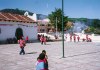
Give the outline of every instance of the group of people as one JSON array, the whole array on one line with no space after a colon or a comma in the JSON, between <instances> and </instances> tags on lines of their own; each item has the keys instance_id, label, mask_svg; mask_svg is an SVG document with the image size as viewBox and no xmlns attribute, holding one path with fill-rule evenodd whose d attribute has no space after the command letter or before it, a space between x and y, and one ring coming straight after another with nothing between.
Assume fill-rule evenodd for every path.
<instances>
[{"instance_id":1,"label":"group of people","mask_svg":"<svg viewBox=\"0 0 100 70\"><path fill-rule=\"evenodd\" d=\"M78 36L76 37L75 33L74 35L70 34L70 40L72 43L72 38L75 43L77 39L78 43L80 41L80 37ZM67 40L67 35L66 38Z\"/></svg>"},{"instance_id":2,"label":"group of people","mask_svg":"<svg viewBox=\"0 0 100 70\"><path fill-rule=\"evenodd\" d=\"M39 39L40 39L41 44L44 45L42 44L46 45L47 40L46 36L42 35L41 35Z\"/></svg>"},{"instance_id":3,"label":"group of people","mask_svg":"<svg viewBox=\"0 0 100 70\"><path fill-rule=\"evenodd\" d=\"M84 38L83 37L83 42L86 41L87 42L91 42L92 41L91 37L90 39L88 35L86 35L86 39Z\"/></svg>"},{"instance_id":4,"label":"group of people","mask_svg":"<svg viewBox=\"0 0 100 70\"><path fill-rule=\"evenodd\" d=\"M74 42L78 41L77 42L81 41L80 40L80 36L78 35L72 34L70 34L69 38L71 43L73 39ZM83 41L90 42L92 41L91 37L90 39L87 33L85 38L81 38L82 41L85 42ZM68 38L66 33L66 40L67 42L67 38Z\"/></svg>"},{"instance_id":5,"label":"group of people","mask_svg":"<svg viewBox=\"0 0 100 70\"><path fill-rule=\"evenodd\" d=\"M48 57L46 54L46 51L44 50L42 50L42 53L40 53L37 59L36 66L36 70L49 70L48 67L48 59L47 61ZM23 37L19 39L18 42L20 46L21 49L19 54L21 55L22 53L24 55L25 54L24 47L26 46L26 42L23 38Z\"/></svg>"},{"instance_id":6,"label":"group of people","mask_svg":"<svg viewBox=\"0 0 100 70\"><path fill-rule=\"evenodd\" d=\"M38 59L37 57L36 68L36 70L49 70L48 67L48 59L47 61L48 57L46 54L46 51L44 50L43 49L41 54L40 52Z\"/></svg>"},{"instance_id":7,"label":"group of people","mask_svg":"<svg viewBox=\"0 0 100 70\"><path fill-rule=\"evenodd\" d=\"M24 55L25 54L24 47L26 46L26 42L27 44L29 40L28 35L25 40L24 40L22 36L21 36L19 40L18 41L18 42L20 46L20 50L21 49L19 54L21 55L22 53ZM40 40L41 44L45 44L46 46L46 40L47 42L46 36L42 35L41 34Z\"/></svg>"}]
</instances>

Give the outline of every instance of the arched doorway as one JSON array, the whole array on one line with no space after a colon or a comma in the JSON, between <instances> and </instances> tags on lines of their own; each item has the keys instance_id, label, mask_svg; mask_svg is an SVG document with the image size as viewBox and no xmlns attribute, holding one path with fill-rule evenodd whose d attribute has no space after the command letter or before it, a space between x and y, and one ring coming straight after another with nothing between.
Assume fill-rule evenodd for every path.
<instances>
[{"instance_id":1,"label":"arched doorway","mask_svg":"<svg viewBox=\"0 0 100 70\"><path fill-rule=\"evenodd\" d=\"M15 35L18 41L22 36L23 38L23 32L22 28L17 28L15 34Z\"/></svg>"}]
</instances>

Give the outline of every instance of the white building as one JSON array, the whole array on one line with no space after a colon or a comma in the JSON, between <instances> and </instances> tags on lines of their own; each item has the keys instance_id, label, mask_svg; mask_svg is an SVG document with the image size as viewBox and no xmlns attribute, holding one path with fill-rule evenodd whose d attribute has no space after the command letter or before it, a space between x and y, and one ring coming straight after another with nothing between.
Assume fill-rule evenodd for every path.
<instances>
[{"instance_id":1,"label":"white building","mask_svg":"<svg viewBox=\"0 0 100 70\"><path fill-rule=\"evenodd\" d=\"M30 18L35 21L37 21L37 14L34 13L33 15L29 15L29 14L30 13L26 12L25 11L24 16L26 16Z\"/></svg>"},{"instance_id":2,"label":"white building","mask_svg":"<svg viewBox=\"0 0 100 70\"><path fill-rule=\"evenodd\" d=\"M37 23L33 20L25 16L16 14L4 13L0 13L0 41L7 41L7 39L12 38L18 38L19 39L18 35L19 36L23 36L25 39L28 35L29 40L36 40L37 38Z\"/></svg>"},{"instance_id":3,"label":"white building","mask_svg":"<svg viewBox=\"0 0 100 70\"><path fill-rule=\"evenodd\" d=\"M50 31L51 27L50 21L47 17L46 15L39 14L35 14L35 13L32 15L30 15L27 11L26 13L25 11L24 16L30 17L28 18L32 19L37 22L38 26L38 33L48 33Z\"/></svg>"}]
</instances>

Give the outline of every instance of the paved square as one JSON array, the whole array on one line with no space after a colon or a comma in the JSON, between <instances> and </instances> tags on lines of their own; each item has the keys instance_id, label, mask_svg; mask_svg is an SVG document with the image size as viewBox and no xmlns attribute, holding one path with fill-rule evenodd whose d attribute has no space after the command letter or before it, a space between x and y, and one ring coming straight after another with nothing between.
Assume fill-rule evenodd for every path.
<instances>
[{"instance_id":1,"label":"paved square","mask_svg":"<svg viewBox=\"0 0 100 70\"><path fill-rule=\"evenodd\" d=\"M28 43L26 47L25 46L25 50L26 54L24 55L19 55L20 47L19 49L19 44L12 44L0 45L0 70L35 70L35 64L38 56L41 52L41 51L45 49L47 51L49 66L49 70L100 70L100 42L96 43L92 42L75 42L77 43L71 42L65 42L65 58L62 58L62 42L47 42L47 45L42 45L39 43Z\"/></svg>"}]
</instances>

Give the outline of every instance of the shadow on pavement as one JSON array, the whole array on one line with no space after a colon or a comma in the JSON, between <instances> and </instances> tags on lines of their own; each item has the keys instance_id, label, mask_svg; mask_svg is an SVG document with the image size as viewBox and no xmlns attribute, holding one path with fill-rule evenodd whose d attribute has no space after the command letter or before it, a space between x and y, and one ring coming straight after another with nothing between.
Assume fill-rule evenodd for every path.
<instances>
[{"instance_id":1,"label":"shadow on pavement","mask_svg":"<svg viewBox=\"0 0 100 70\"><path fill-rule=\"evenodd\" d=\"M92 52L80 54L69 56L68 56L65 58L71 57L80 56L90 54L94 54L100 52L100 51L95 51L97 52Z\"/></svg>"},{"instance_id":2,"label":"shadow on pavement","mask_svg":"<svg viewBox=\"0 0 100 70\"><path fill-rule=\"evenodd\" d=\"M30 53L25 53L28 54L36 54L38 52L28 52Z\"/></svg>"}]
</instances>

